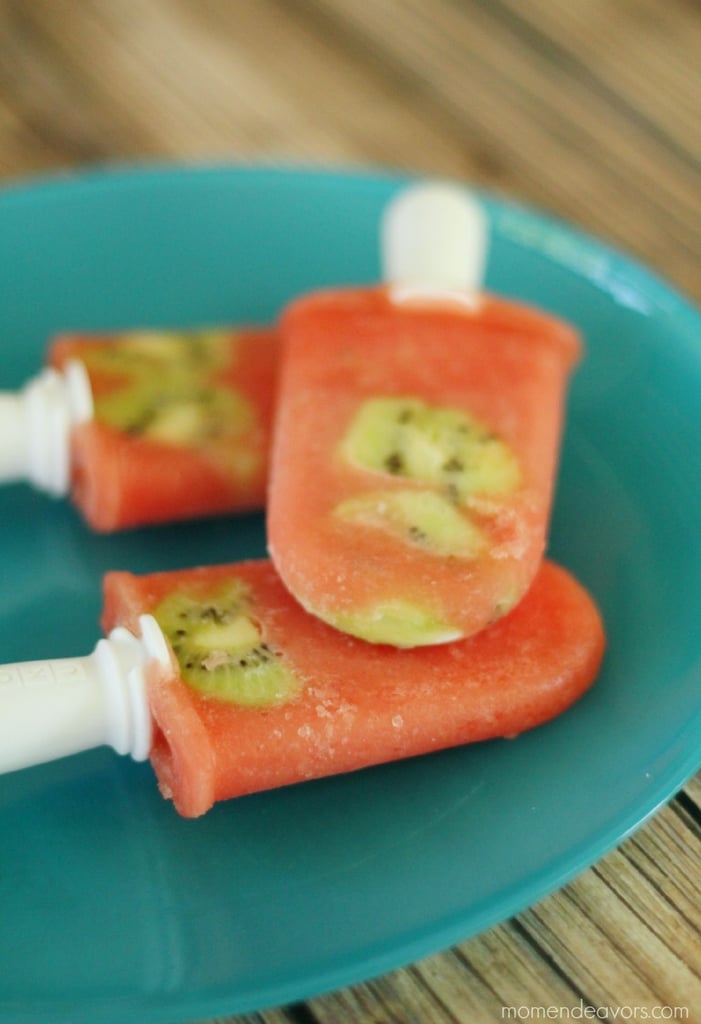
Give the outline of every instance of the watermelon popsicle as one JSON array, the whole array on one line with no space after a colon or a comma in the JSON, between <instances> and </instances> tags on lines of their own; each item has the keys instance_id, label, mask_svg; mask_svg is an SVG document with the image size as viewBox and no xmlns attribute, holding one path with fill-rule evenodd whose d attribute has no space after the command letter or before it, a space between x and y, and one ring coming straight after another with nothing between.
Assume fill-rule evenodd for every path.
<instances>
[{"instance_id":1,"label":"watermelon popsicle","mask_svg":"<svg viewBox=\"0 0 701 1024\"><path fill-rule=\"evenodd\" d=\"M462 189L438 182L411 186L389 205L382 225L385 285L317 292L296 300L284 311L281 322L281 371L268 503L269 552L284 583L307 610L339 629L368 641L407 647L447 642L475 633L513 608L529 588L544 553L568 377L580 354L579 336L569 324L532 308L481 291L487 232L482 208Z\"/></svg>"},{"instance_id":2,"label":"watermelon popsicle","mask_svg":"<svg viewBox=\"0 0 701 1024\"><path fill-rule=\"evenodd\" d=\"M274 329L237 327L193 330L132 330L111 334L65 334L55 339L49 350L49 367L19 395L0 395L0 418L9 427L0 443L0 480L26 479L57 497L69 494L91 528L103 532L261 508L264 504L277 369L277 335Z\"/></svg>"},{"instance_id":3,"label":"watermelon popsicle","mask_svg":"<svg viewBox=\"0 0 701 1024\"><path fill-rule=\"evenodd\" d=\"M271 563L263 560L139 576L117 571L106 576L103 626L110 634L87 659L0 668L0 771L8 771L105 742L143 759L149 753L162 792L185 818L202 815L217 801L485 739L516 735L560 714L586 691L597 675L604 648L603 626L593 600L568 572L546 561L525 598L509 615L472 638L436 648L410 651L367 643L345 635L304 612L282 584Z\"/></svg>"}]
</instances>

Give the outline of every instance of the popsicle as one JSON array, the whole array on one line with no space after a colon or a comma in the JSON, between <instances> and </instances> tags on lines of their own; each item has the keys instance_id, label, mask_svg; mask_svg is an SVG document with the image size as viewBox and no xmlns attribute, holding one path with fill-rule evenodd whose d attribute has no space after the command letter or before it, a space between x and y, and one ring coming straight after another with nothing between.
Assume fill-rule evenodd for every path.
<instances>
[{"instance_id":1,"label":"popsicle","mask_svg":"<svg viewBox=\"0 0 701 1024\"><path fill-rule=\"evenodd\" d=\"M585 692L597 675L605 645L602 622L593 600L566 570L545 561L527 595L510 614L472 638L430 649L403 650L348 637L305 612L286 590L270 562L262 560L138 576L122 571L106 575L103 625L108 634L92 656L45 665L0 668L0 771L8 771L105 742L140 759L150 756L161 791L184 817L197 817L222 800L490 738L512 737L561 713Z\"/></svg>"},{"instance_id":2,"label":"popsicle","mask_svg":"<svg viewBox=\"0 0 701 1024\"><path fill-rule=\"evenodd\" d=\"M283 581L306 610L342 631L369 641L407 647L448 642L474 634L512 609L528 590L544 554L569 375L580 356L580 337L571 325L534 308L483 292L480 285L485 258L486 223L479 203L457 186L429 183L411 186L389 205L382 225L385 285L322 291L298 298L282 313L281 372L268 501L269 552Z\"/></svg>"},{"instance_id":3,"label":"popsicle","mask_svg":"<svg viewBox=\"0 0 701 1024\"><path fill-rule=\"evenodd\" d=\"M69 493L90 527L101 532L260 508L264 505L277 368L277 334L273 328L236 328L190 330L131 330L113 334L63 334L49 347L49 367L19 395L0 395L0 418L7 429L0 443L0 479L25 479L59 497Z\"/></svg>"}]
</instances>

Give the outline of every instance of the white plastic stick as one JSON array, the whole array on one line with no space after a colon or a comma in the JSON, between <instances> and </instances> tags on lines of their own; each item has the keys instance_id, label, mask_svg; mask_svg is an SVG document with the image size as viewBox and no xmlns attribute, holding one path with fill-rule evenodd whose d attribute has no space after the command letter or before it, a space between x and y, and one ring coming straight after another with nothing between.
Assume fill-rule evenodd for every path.
<instances>
[{"instance_id":1,"label":"white plastic stick","mask_svg":"<svg viewBox=\"0 0 701 1024\"><path fill-rule=\"evenodd\" d=\"M30 381L17 393L0 393L0 482L26 481L56 497L67 495L70 485L70 433L74 425L90 418L93 413L93 401L88 377L82 362L70 361L62 372L48 367Z\"/></svg>"},{"instance_id":2,"label":"white plastic stick","mask_svg":"<svg viewBox=\"0 0 701 1024\"><path fill-rule=\"evenodd\" d=\"M468 190L448 182L428 181L407 187L386 207L381 230L381 246L383 277L395 302L449 301L469 306L478 305L485 271L488 241L488 221L483 207Z\"/></svg>"},{"instance_id":3,"label":"white plastic stick","mask_svg":"<svg viewBox=\"0 0 701 1024\"><path fill-rule=\"evenodd\" d=\"M130 754L136 760L147 759L151 744L151 720L146 693L145 673L147 665L155 660L168 667L171 663L170 650L155 620L149 615L139 619L141 634L138 638L120 626L99 642L91 654L83 657L11 664L0 667L0 773L17 770L103 745L111 745L119 754Z\"/></svg>"}]
</instances>

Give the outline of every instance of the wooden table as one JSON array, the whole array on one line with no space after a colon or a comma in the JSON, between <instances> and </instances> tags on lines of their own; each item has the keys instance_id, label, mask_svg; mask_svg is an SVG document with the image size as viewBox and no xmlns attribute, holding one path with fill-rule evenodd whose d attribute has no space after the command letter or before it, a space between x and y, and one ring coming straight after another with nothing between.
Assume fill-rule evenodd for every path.
<instances>
[{"instance_id":1,"label":"wooden table","mask_svg":"<svg viewBox=\"0 0 701 1024\"><path fill-rule=\"evenodd\" d=\"M317 0L0 0L0 180L100 163L151 160L258 160L402 169L461 178L548 209L639 257L701 301L701 6L690 0ZM238 1018L239 1022L475 1024L503 1019L508 1008L531 1020L539 1007L552 1014L589 1007L590 1019L641 1019L639 1006L660 1018L701 1021L701 778L697 777L644 828L575 881L507 923L404 970L298 1005Z\"/></svg>"}]
</instances>

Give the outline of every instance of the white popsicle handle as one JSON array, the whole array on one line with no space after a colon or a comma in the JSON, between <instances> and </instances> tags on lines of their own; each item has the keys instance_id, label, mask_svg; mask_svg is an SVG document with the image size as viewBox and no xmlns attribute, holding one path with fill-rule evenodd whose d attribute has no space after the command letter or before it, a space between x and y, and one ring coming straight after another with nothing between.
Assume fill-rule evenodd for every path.
<instances>
[{"instance_id":1,"label":"white popsicle handle","mask_svg":"<svg viewBox=\"0 0 701 1024\"><path fill-rule=\"evenodd\" d=\"M151 718L147 701L145 678L146 667L154 658L167 667L171 660L169 648L155 620L150 616L141 616L140 623L141 634L138 638L123 628L114 629L108 638L100 640L92 653L84 657L20 663L0 666L0 773L17 770L103 745L110 745L120 754L130 754L136 760L147 759L151 744Z\"/></svg>"},{"instance_id":2,"label":"white popsicle handle","mask_svg":"<svg viewBox=\"0 0 701 1024\"><path fill-rule=\"evenodd\" d=\"M428 181L409 186L387 205L381 226L381 248L383 277L397 300L443 296L465 301L474 300L482 289L488 249L488 221L484 208L467 189L448 182Z\"/></svg>"},{"instance_id":3,"label":"white popsicle handle","mask_svg":"<svg viewBox=\"0 0 701 1024\"><path fill-rule=\"evenodd\" d=\"M75 424L90 418L93 413L92 395L87 373L79 361L70 361L62 372L48 367L30 381L17 393L0 392L0 482L26 481L56 497L67 495L70 485L70 432Z\"/></svg>"}]
</instances>

